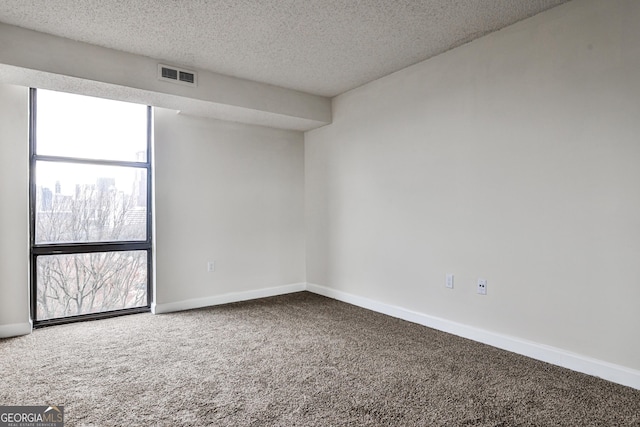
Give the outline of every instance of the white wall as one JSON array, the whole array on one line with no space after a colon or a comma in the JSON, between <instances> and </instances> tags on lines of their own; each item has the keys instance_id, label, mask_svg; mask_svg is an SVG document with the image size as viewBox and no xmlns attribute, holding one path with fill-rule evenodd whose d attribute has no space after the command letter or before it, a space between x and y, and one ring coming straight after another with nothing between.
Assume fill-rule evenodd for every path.
<instances>
[{"instance_id":1,"label":"white wall","mask_svg":"<svg viewBox=\"0 0 640 427\"><path fill-rule=\"evenodd\" d=\"M31 329L29 311L29 272L28 180L28 89L22 87L0 84L0 338L28 333Z\"/></svg>"},{"instance_id":2,"label":"white wall","mask_svg":"<svg viewBox=\"0 0 640 427\"><path fill-rule=\"evenodd\" d=\"M171 110L155 109L156 277L156 312L207 305L261 295L257 291L275 287L283 292L303 289L305 280L304 229L304 143L303 133L186 116ZM216 271L208 274L206 263L214 259Z\"/></svg>"},{"instance_id":3,"label":"white wall","mask_svg":"<svg viewBox=\"0 0 640 427\"><path fill-rule=\"evenodd\" d=\"M337 97L333 103L333 124L305 133L305 147L307 242L307 281L336 292L432 316L498 334L541 344L633 370L637 376L640 365L640 82L640 2L632 0L609 1L581 0L569 3ZM476 278L488 279L488 296L475 294ZM445 273L455 273L455 289L444 287Z\"/></svg>"}]
</instances>

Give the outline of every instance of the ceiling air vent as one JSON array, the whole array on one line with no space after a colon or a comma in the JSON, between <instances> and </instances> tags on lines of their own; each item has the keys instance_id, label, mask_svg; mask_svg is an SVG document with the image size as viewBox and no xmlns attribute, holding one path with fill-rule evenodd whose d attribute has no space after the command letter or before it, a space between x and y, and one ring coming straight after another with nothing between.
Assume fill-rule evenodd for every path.
<instances>
[{"instance_id":1,"label":"ceiling air vent","mask_svg":"<svg viewBox=\"0 0 640 427\"><path fill-rule=\"evenodd\" d=\"M182 71L179 71L179 79L180 81L192 84L196 83L195 82L195 75L196 74Z\"/></svg>"},{"instance_id":2,"label":"ceiling air vent","mask_svg":"<svg viewBox=\"0 0 640 427\"><path fill-rule=\"evenodd\" d=\"M168 79L177 80L177 76L178 74L177 70L165 67L161 67L161 77L164 78Z\"/></svg>"},{"instance_id":3,"label":"ceiling air vent","mask_svg":"<svg viewBox=\"0 0 640 427\"><path fill-rule=\"evenodd\" d=\"M197 77L196 73L192 71L170 66L159 64L158 67L158 79L169 82L191 86L197 86Z\"/></svg>"}]
</instances>

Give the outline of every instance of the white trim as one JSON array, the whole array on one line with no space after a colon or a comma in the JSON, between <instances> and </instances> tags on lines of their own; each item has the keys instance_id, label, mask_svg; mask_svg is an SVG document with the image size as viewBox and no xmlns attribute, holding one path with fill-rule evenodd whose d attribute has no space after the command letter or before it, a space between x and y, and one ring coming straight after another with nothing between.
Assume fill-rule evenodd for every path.
<instances>
[{"instance_id":1,"label":"white trim","mask_svg":"<svg viewBox=\"0 0 640 427\"><path fill-rule=\"evenodd\" d=\"M558 348L473 327L467 325L409 310L315 284L308 283L305 287L308 291L374 311L422 325L509 351L535 359L583 373L640 390L640 371L574 353Z\"/></svg>"},{"instance_id":2,"label":"white trim","mask_svg":"<svg viewBox=\"0 0 640 427\"><path fill-rule=\"evenodd\" d=\"M201 298L185 300L170 303L160 304L152 303L151 308L152 313L159 314L224 304L267 297L303 291L307 288L305 283L298 283L293 284L241 292L235 292Z\"/></svg>"},{"instance_id":3,"label":"white trim","mask_svg":"<svg viewBox=\"0 0 640 427\"><path fill-rule=\"evenodd\" d=\"M30 334L32 331L32 326L31 322L26 322L22 323L16 323L12 324L0 325L0 338L7 338Z\"/></svg>"}]
</instances>

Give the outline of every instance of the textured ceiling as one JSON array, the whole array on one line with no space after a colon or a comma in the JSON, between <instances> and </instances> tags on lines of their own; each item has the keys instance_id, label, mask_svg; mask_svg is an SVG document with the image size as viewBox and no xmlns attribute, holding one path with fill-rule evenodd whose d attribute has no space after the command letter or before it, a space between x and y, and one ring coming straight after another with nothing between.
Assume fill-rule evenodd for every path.
<instances>
[{"instance_id":1,"label":"textured ceiling","mask_svg":"<svg viewBox=\"0 0 640 427\"><path fill-rule=\"evenodd\" d=\"M325 96L333 96L418 62L562 3L567 0L106 0L0 0L0 22L35 30L101 46L151 57L173 64L202 69Z\"/></svg>"}]
</instances>

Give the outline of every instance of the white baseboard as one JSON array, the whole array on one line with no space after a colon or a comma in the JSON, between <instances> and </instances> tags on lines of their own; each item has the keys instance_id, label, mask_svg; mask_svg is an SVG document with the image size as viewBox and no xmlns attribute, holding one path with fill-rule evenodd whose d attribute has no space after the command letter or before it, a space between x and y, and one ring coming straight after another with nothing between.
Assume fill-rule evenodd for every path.
<instances>
[{"instance_id":1,"label":"white baseboard","mask_svg":"<svg viewBox=\"0 0 640 427\"><path fill-rule=\"evenodd\" d=\"M600 378L640 390L640 371L570 352L562 349L476 328L444 319L409 310L315 284L308 283L306 287L308 291L374 311L422 325L509 351L535 359Z\"/></svg>"},{"instance_id":2,"label":"white baseboard","mask_svg":"<svg viewBox=\"0 0 640 427\"><path fill-rule=\"evenodd\" d=\"M230 303L261 298L303 291L307 288L305 283L296 283L287 285L241 292L236 292L195 299L184 300L176 302L161 304L152 303L151 308L152 313L159 314L185 310Z\"/></svg>"},{"instance_id":3,"label":"white baseboard","mask_svg":"<svg viewBox=\"0 0 640 427\"><path fill-rule=\"evenodd\" d=\"M0 338L6 338L13 337L30 334L32 331L32 322L25 322L23 323L16 323L12 324L0 325Z\"/></svg>"}]
</instances>

